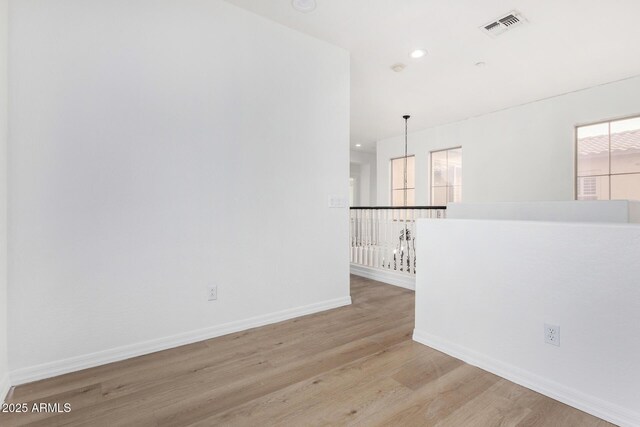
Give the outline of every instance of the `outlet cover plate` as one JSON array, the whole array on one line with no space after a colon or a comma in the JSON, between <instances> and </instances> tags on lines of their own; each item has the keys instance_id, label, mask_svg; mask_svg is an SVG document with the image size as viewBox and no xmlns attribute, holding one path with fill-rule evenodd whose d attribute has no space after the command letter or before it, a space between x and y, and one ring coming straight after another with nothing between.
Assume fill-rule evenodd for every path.
<instances>
[{"instance_id":1,"label":"outlet cover plate","mask_svg":"<svg viewBox=\"0 0 640 427\"><path fill-rule=\"evenodd\" d=\"M343 208L347 207L348 202L346 198L339 195L330 195L328 198L328 204L329 208Z\"/></svg>"},{"instance_id":2,"label":"outlet cover plate","mask_svg":"<svg viewBox=\"0 0 640 427\"><path fill-rule=\"evenodd\" d=\"M560 346L560 328L558 325L548 324L544 323L544 337L545 343L550 344L556 346Z\"/></svg>"},{"instance_id":3,"label":"outlet cover plate","mask_svg":"<svg viewBox=\"0 0 640 427\"><path fill-rule=\"evenodd\" d=\"M211 301L217 300L217 286L213 285L209 285L207 289L208 289L208 300Z\"/></svg>"}]
</instances>

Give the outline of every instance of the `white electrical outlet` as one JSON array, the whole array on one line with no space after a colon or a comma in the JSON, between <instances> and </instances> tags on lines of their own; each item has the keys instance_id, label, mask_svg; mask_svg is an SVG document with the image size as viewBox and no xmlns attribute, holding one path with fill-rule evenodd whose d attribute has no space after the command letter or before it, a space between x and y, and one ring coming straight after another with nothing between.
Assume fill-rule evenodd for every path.
<instances>
[{"instance_id":1,"label":"white electrical outlet","mask_svg":"<svg viewBox=\"0 0 640 427\"><path fill-rule=\"evenodd\" d=\"M347 201L344 197L337 195L330 195L328 200L328 204L329 208L342 208L347 207Z\"/></svg>"},{"instance_id":2,"label":"white electrical outlet","mask_svg":"<svg viewBox=\"0 0 640 427\"><path fill-rule=\"evenodd\" d=\"M210 301L217 300L217 286L213 285L209 286L208 287L208 300Z\"/></svg>"},{"instance_id":3,"label":"white electrical outlet","mask_svg":"<svg viewBox=\"0 0 640 427\"><path fill-rule=\"evenodd\" d=\"M558 325L546 324L544 326L544 337L545 343L557 346L560 346L560 328Z\"/></svg>"}]
</instances>

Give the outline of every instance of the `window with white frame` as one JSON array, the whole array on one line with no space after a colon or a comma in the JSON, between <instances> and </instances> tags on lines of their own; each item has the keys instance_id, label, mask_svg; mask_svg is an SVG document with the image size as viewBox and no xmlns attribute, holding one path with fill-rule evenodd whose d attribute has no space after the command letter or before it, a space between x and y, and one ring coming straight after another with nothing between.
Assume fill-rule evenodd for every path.
<instances>
[{"instance_id":1,"label":"window with white frame","mask_svg":"<svg viewBox=\"0 0 640 427\"><path fill-rule=\"evenodd\" d=\"M430 197L432 206L445 206L449 203L454 202L460 202L462 199L462 147L457 147L449 149L431 152L431 188Z\"/></svg>"},{"instance_id":2,"label":"window with white frame","mask_svg":"<svg viewBox=\"0 0 640 427\"><path fill-rule=\"evenodd\" d=\"M406 206L415 206L415 156L408 156L406 159L406 188L405 185L405 157L391 159L391 202L392 206L405 206L405 189L406 191Z\"/></svg>"},{"instance_id":3,"label":"window with white frame","mask_svg":"<svg viewBox=\"0 0 640 427\"><path fill-rule=\"evenodd\" d=\"M576 127L576 200L618 200L623 199L640 200L640 117L629 118Z\"/></svg>"}]
</instances>

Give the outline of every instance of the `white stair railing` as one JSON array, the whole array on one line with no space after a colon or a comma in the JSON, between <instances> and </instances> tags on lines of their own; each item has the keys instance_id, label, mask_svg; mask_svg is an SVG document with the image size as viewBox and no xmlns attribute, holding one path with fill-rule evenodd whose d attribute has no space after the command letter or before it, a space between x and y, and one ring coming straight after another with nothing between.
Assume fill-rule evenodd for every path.
<instances>
[{"instance_id":1,"label":"white stair railing","mask_svg":"<svg viewBox=\"0 0 640 427\"><path fill-rule=\"evenodd\" d=\"M351 263L374 268L394 271L407 274L414 275L416 270L415 250L416 246L416 220L423 218L446 218L446 206L422 206L420 207L350 207L350 243L351 247L350 258Z\"/></svg>"}]
</instances>

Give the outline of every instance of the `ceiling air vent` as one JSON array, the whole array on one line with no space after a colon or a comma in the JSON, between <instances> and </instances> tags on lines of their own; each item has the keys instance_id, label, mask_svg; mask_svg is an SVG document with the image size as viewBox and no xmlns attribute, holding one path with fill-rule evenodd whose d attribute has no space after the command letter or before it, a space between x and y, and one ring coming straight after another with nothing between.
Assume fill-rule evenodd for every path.
<instances>
[{"instance_id":1,"label":"ceiling air vent","mask_svg":"<svg viewBox=\"0 0 640 427\"><path fill-rule=\"evenodd\" d=\"M523 16L515 11L513 11L503 16L480 27L483 32L491 37L496 37L511 29L522 25L528 21Z\"/></svg>"}]
</instances>

